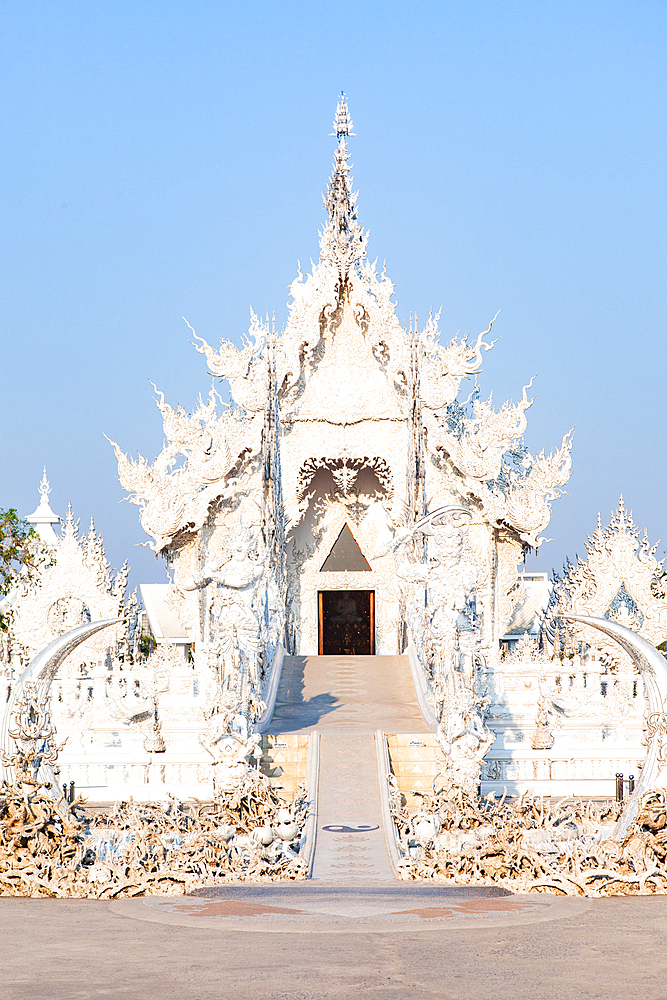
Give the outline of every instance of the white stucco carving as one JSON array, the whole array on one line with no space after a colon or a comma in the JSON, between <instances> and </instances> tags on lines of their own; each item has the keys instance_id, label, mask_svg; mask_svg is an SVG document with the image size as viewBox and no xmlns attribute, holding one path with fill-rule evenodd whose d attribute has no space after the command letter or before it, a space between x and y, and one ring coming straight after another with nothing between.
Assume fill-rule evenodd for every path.
<instances>
[{"instance_id":1,"label":"white stucco carving","mask_svg":"<svg viewBox=\"0 0 667 1000\"><path fill-rule=\"evenodd\" d=\"M551 629L556 621L560 622L562 641L564 628L571 633L574 643L584 642L604 651L611 663L629 664L629 659L616 642L599 631L581 623L570 622L564 627L563 616L568 614L604 618L629 627L657 646L667 640L667 595L663 562L654 557L658 545L651 546L645 531L642 538L630 512L626 510L621 496L617 511L612 514L609 526L602 527L599 514L596 530L586 543L587 559L568 564L561 579L557 580L549 610Z\"/></svg>"},{"instance_id":2,"label":"white stucco carving","mask_svg":"<svg viewBox=\"0 0 667 1000\"><path fill-rule=\"evenodd\" d=\"M11 605L11 662L14 671L27 664L33 656L64 632L86 622L135 615L136 597L132 596L127 606L125 600L128 570L127 562L117 573L111 570L105 556L103 540L97 533L92 519L88 535L80 535L70 507L62 531L46 549L45 557L36 582L21 582ZM95 636L76 652L77 657L103 660L108 653L112 658L128 653L130 638L128 623Z\"/></svg>"},{"instance_id":3,"label":"white stucco carving","mask_svg":"<svg viewBox=\"0 0 667 1000\"><path fill-rule=\"evenodd\" d=\"M0 633L0 665L7 691L34 652L80 622L121 616L125 621L90 639L66 660L53 682L52 718L39 721L40 734L57 724L63 773L91 786L133 789L150 782L153 795L176 788L202 796L234 788L251 767L257 745L252 726L264 711L262 692L279 642L291 653L316 654L320 635L317 600L322 591L373 591L375 652L393 654L414 647L439 725L437 739L447 758L440 782L468 790L524 792L612 794L615 770L634 774L643 755L642 740L664 743L664 718L646 719L642 679L614 638L565 616L595 617L628 627L657 647L667 638L667 575L621 503L608 528L598 527L588 543L588 555L557 582L541 638L525 638L503 654L500 646L516 606L527 597L519 567L528 548L540 546L552 508L571 474L571 433L549 454L530 455L524 444L533 380L524 386L518 401L496 407L471 384L492 347L493 320L477 337L442 337L439 313L403 326L397 317L393 283L367 256L368 237L358 218L347 147L352 125L344 97L337 108L334 131L338 141L327 191L318 262L292 282L287 322L282 330L252 314L248 334L239 348L226 337L213 347L190 327L192 341L210 375L226 384L231 404L223 406L214 387L189 413L154 389L166 440L156 460L129 456L113 441L120 481L138 512L152 550L164 556L171 581L163 596L178 623L179 645L159 644L146 662L135 627L136 603L125 598L127 568L112 574L94 527L82 537L70 511L59 536L44 476L38 509L30 516L44 549L38 582L20 580L0 608L11 613L10 633ZM346 526L364 558L359 565L334 568L326 559Z\"/></svg>"},{"instance_id":4,"label":"white stucco carving","mask_svg":"<svg viewBox=\"0 0 667 1000\"><path fill-rule=\"evenodd\" d=\"M202 527L214 502L231 497L238 486L238 473L259 450L261 426L228 411L218 414L216 393L211 389L208 403L199 402L199 407L190 415L179 407L175 410L165 403L163 394L159 393L158 407L162 414L166 442L158 458L151 464L141 456L135 461L125 455L115 442L111 442L116 454L121 484L130 495L129 499L141 508L140 518L143 528L153 539L151 546L156 552L163 552L182 530L195 531Z\"/></svg>"},{"instance_id":5,"label":"white stucco carving","mask_svg":"<svg viewBox=\"0 0 667 1000\"><path fill-rule=\"evenodd\" d=\"M281 332L252 314L248 337L240 349L223 337L217 349L192 331L196 349L205 356L209 372L229 385L231 408L219 414L215 392L190 415L158 398L166 441L156 462L128 459L115 443L121 483L141 509L141 521L156 551L164 552L195 643L195 665L210 696L209 720L230 737L233 718L244 717L250 726L262 712L261 686L277 642L284 640L295 654L318 650L318 592L332 590L375 591L375 651L399 653L414 638L449 743L479 764L487 741L477 680L478 664L497 661L497 643L512 612L518 565L527 546L537 546L550 515L550 505L570 475L570 436L553 456L530 456L523 444L531 380L518 403L495 408L475 392L459 402L462 383L480 371L493 323L476 338L441 342L438 314L431 314L421 331L414 320L406 330L396 316L392 281L367 258L368 237L358 218L347 147L352 125L344 97L340 98L333 129L338 142L325 199L327 220L320 234L320 260L292 283L287 324ZM322 565L345 524L359 546L369 568L325 570ZM458 716L467 721L455 737ZM464 507L463 524L452 512ZM476 732L477 751L467 744ZM441 508L451 513L433 519Z\"/></svg>"},{"instance_id":6,"label":"white stucco carving","mask_svg":"<svg viewBox=\"0 0 667 1000\"><path fill-rule=\"evenodd\" d=\"M7 734L14 744L15 752L1 751L2 765L13 769L17 783L23 781L36 782L40 770L44 765L51 767L55 766L61 746L56 743L56 731L51 718L48 699L41 697L36 684L29 680L22 687L15 704Z\"/></svg>"},{"instance_id":7,"label":"white stucco carving","mask_svg":"<svg viewBox=\"0 0 667 1000\"><path fill-rule=\"evenodd\" d=\"M497 738L483 765L483 790L509 789L515 793L531 788L541 791L613 795L616 772L638 777L644 754L644 745L654 734L647 712L644 683L627 649L601 627L588 624L591 619L625 627L655 646L663 643L667 634L667 600L662 562L655 559L655 547L641 534L621 500L607 528L600 523L587 543L587 559L567 564L563 576L556 579L540 640L525 638L486 674L485 683L490 699L488 721Z\"/></svg>"},{"instance_id":8,"label":"white stucco carving","mask_svg":"<svg viewBox=\"0 0 667 1000\"><path fill-rule=\"evenodd\" d=\"M326 191L319 260L293 281L284 329L254 315L240 348L224 337L213 347L190 327L194 346L231 401L223 406L213 387L189 414L155 389L165 443L155 460L129 456L113 441L121 484L136 505L151 548L165 558L171 582L160 598L177 622L178 646L161 643L146 662L133 624L137 605L125 601L126 569L111 573L95 529L82 538L70 512L60 537L44 477L38 508L31 517L45 552L38 586L21 580L1 608L12 608L10 634L0 633L0 662L8 687L29 657L63 631L89 619L129 616L130 624L112 626L70 657L54 680L52 713L59 739L68 736L59 763L89 785L155 783L160 791L179 785L193 795L231 788L253 763L253 725L264 710L262 692L279 642L291 653L316 654L319 642L318 597L329 591L373 592L375 652L392 654L414 648L439 723L438 742L446 752L442 783L474 791L481 777L483 791L593 792L604 795L616 769L634 774L647 730L641 678L617 642L583 623L565 624L565 614L596 617L628 626L658 646L667 638L667 591L662 564L623 507L589 539L588 556L557 582L541 639L524 639L504 654L500 647L516 606L527 598L519 567L528 548L540 545L551 511L571 472L571 434L551 453L530 454L523 443L534 381L525 384L518 400L496 407L471 384L493 344L492 326L473 338L443 337L437 311L422 325L398 321L392 280L367 257L368 237L358 217L348 152L351 122L344 98L336 111L334 168ZM355 567L326 560L344 528L351 534L363 558Z\"/></svg>"}]
</instances>

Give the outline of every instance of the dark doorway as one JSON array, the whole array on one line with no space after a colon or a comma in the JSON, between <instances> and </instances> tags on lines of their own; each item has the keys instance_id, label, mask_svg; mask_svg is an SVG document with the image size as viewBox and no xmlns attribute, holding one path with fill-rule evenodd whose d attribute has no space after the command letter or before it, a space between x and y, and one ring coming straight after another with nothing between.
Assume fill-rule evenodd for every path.
<instances>
[{"instance_id":1,"label":"dark doorway","mask_svg":"<svg viewBox=\"0 0 667 1000\"><path fill-rule=\"evenodd\" d=\"M345 591L319 591L318 596L319 640L319 655L375 655L374 635L375 623L374 591L354 590Z\"/></svg>"}]
</instances>

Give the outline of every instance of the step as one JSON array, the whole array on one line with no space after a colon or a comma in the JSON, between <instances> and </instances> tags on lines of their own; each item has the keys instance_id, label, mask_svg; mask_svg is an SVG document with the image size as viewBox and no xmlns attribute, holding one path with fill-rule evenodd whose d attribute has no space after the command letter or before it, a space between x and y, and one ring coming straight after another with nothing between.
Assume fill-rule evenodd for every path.
<instances>
[{"instance_id":1,"label":"step","mask_svg":"<svg viewBox=\"0 0 667 1000\"><path fill-rule=\"evenodd\" d=\"M262 757L260 761L260 771L270 779L272 786L280 798L290 801L298 791L299 787L305 785L307 772L308 742L308 735L291 733L285 734L263 734L260 743Z\"/></svg>"},{"instance_id":2,"label":"step","mask_svg":"<svg viewBox=\"0 0 667 1000\"><path fill-rule=\"evenodd\" d=\"M414 733L386 733L391 768L398 787L410 808L419 807L420 797L412 793L422 792L428 795L432 794L434 778L444 765L445 756L433 733L418 732Z\"/></svg>"}]
</instances>

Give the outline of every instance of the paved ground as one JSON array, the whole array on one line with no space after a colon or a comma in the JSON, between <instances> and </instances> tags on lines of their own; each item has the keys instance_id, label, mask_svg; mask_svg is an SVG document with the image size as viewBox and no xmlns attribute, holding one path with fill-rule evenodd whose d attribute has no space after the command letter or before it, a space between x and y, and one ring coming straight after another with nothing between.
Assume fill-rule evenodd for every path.
<instances>
[{"instance_id":1,"label":"paved ground","mask_svg":"<svg viewBox=\"0 0 667 1000\"><path fill-rule=\"evenodd\" d=\"M192 927L202 926L272 933L290 932L316 934L348 933L353 929L387 933L399 933L435 927L467 926L471 922L506 925L541 919L552 919L564 906L568 913L582 906L581 901L559 900L550 897L514 895L499 887L463 887L393 881L384 883L355 880L353 889L339 882L304 882L296 884L280 883L271 885L241 884L199 890L188 897L156 897L120 900L112 908L116 912L139 919Z\"/></svg>"},{"instance_id":2,"label":"paved ground","mask_svg":"<svg viewBox=\"0 0 667 1000\"><path fill-rule=\"evenodd\" d=\"M184 926L140 920L115 910L122 902L1 898L0 905L0 995L3 1000L237 1000L338 1000L361 997L365 1000L566 1000L666 1000L667 991L667 896L555 901L553 919L532 919L530 914L503 924L501 919L476 916L432 929L423 917L414 930L379 932L353 925L336 933L300 933L297 928L271 933L232 930L225 926ZM348 897L351 910L363 894ZM336 904L345 908L344 896Z\"/></svg>"},{"instance_id":3,"label":"paved ground","mask_svg":"<svg viewBox=\"0 0 667 1000\"><path fill-rule=\"evenodd\" d=\"M310 733L316 729L323 734L330 732L341 734L370 734L379 729L393 733L416 733L426 731L418 706L407 656L296 656L285 658L274 712L268 733Z\"/></svg>"}]
</instances>

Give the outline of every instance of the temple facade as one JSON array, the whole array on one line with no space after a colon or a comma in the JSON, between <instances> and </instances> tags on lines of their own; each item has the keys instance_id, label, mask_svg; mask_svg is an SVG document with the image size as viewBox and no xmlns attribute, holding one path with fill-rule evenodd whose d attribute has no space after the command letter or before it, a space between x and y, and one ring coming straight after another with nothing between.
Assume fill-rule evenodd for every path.
<instances>
[{"instance_id":1,"label":"temple facade","mask_svg":"<svg viewBox=\"0 0 667 1000\"><path fill-rule=\"evenodd\" d=\"M320 235L320 257L310 274L299 273L292 285L288 321L282 330L253 316L248 336L241 348L224 339L214 348L192 330L193 342L211 373L227 385L232 405L223 408L214 389L192 414L170 406L158 392L166 443L156 461L128 458L114 441L121 484L141 509L140 518L155 551L165 556L173 581L168 594L192 640L195 662L212 694L209 723L217 731L248 731L264 710L263 689L278 649L294 654L392 654L409 652L427 679L436 717L480 735L478 672L494 666L521 587L517 571L526 550L538 548L554 501L570 475L570 435L550 454L530 455L523 443L531 382L524 387L519 401L498 407L479 397L474 379L493 344L490 326L476 338L442 341L436 314L422 327L398 322L391 279L370 262L351 184L347 142L353 132L344 96L335 116L336 152L325 198L326 220Z\"/></svg>"},{"instance_id":2,"label":"temple facade","mask_svg":"<svg viewBox=\"0 0 667 1000\"><path fill-rule=\"evenodd\" d=\"M170 405L156 388L166 444L154 461L129 456L114 442L120 482L138 511L151 548L165 558L171 583L141 588L157 647L142 648L134 599L124 606L125 568L113 580L95 532L80 540L70 513L60 539L53 534L47 484L33 519L54 554L38 585L22 586L13 597L12 624L2 655L9 687L34 651L73 622L117 615L125 620L76 656L55 683L57 727L71 737L60 758L64 771L104 798L141 789L205 796L244 773L269 718L284 655L405 655L445 769L455 784L481 792L611 794L616 770L628 774L641 761L644 696L641 681L618 647L566 618L570 613L621 619L657 645L667 636L664 572L622 506L607 530L599 527L590 542L588 559L551 584L544 575L520 573L526 551L539 549L552 509L571 473L570 434L549 454L530 455L523 443L532 379L515 403L480 399L475 377L492 345L492 323L474 339L442 338L435 314L422 327L398 322L392 281L370 261L351 183L347 144L353 130L343 96L336 110L334 167L327 187L318 263L293 281L287 322L282 329L254 315L242 347L223 339L215 348L191 329L193 345L230 397L224 404L214 387L191 413Z\"/></svg>"},{"instance_id":3,"label":"temple facade","mask_svg":"<svg viewBox=\"0 0 667 1000\"><path fill-rule=\"evenodd\" d=\"M220 412L215 392L190 415L159 398L167 444L155 463L128 459L116 445L121 483L141 509L141 521L156 552L165 554L198 650L216 643L222 620L258 618L290 652L313 654L342 646L357 653L401 653L412 640L427 658L436 646L445 660L458 644L492 659L512 613L520 563L527 548L537 548L550 517L550 507L571 473L569 434L552 455L530 456L521 441L531 400L526 386L518 403L494 408L491 398L481 401L472 381L491 347L491 326L476 339L442 342L436 315L422 328L403 328L396 316L393 284L367 258L367 237L358 220L348 163L349 114L343 97L334 120L338 146L325 200L328 219L320 235L320 259L310 275L299 274L292 285L289 320L281 332L254 317L243 349L223 340L217 349L193 333L195 346L205 357L209 371L228 384L232 406ZM220 607L221 593L233 586L229 562L240 573L233 613Z\"/></svg>"}]
</instances>

